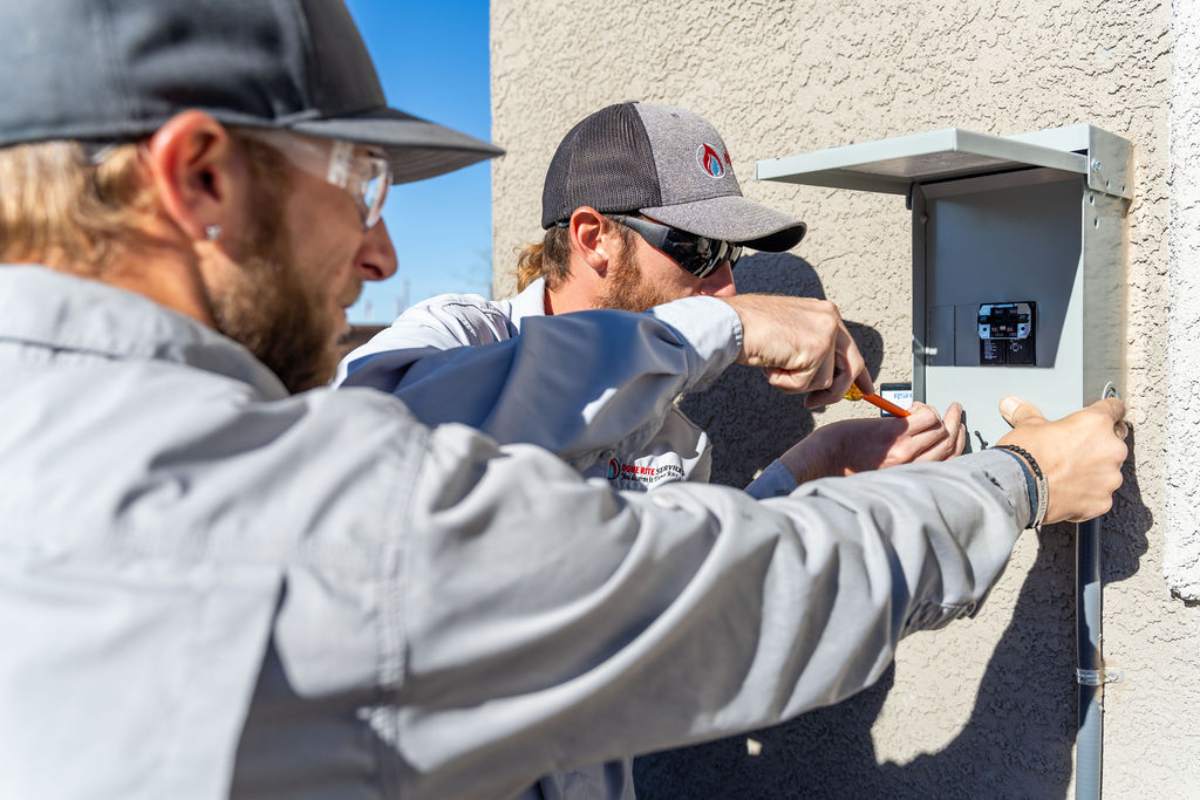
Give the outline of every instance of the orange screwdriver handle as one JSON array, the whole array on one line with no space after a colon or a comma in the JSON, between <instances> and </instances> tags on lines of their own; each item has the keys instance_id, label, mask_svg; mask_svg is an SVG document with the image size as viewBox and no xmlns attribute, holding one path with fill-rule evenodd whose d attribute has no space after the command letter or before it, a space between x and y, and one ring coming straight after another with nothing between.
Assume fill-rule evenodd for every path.
<instances>
[{"instance_id":1,"label":"orange screwdriver handle","mask_svg":"<svg viewBox=\"0 0 1200 800\"><path fill-rule=\"evenodd\" d=\"M911 416L909 411L876 394L864 394L863 399L874 406L895 416L901 418Z\"/></svg>"},{"instance_id":2,"label":"orange screwdriver handle","mask_svg":"<svg viewBox=\"0 0 1200 800\"><path fill-rule=\"evenodd\" d=\"M864 400L876 407L897 417L907 417L911 415L909 411L883 398L876 394L866 394L862 392L857 385L852 384L845 394L844 398L851 401L855 401Z\"/></svg>"}]
</instances>

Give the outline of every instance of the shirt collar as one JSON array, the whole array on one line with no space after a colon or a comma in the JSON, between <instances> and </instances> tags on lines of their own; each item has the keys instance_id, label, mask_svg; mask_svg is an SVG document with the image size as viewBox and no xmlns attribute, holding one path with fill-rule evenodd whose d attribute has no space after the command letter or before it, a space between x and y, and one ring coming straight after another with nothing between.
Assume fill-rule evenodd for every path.
<instances>
[{"instance_id":1,"label":"shirt collar","mask_svg":"<svg viewBox=\"0 0 1200 800\"><path fill-rule=\"evenodd\" d=\"M540 317L545 316L545 283L544 278L538 278L530 284L510 301L510 318L514 325L520 330L522 320L529 317Z\"/></svg>"},{"instance_id":2,"label":"shirt collar","mask_svg":"<svg viewBox=\"0 0 1200 800\"><path fill-rule=\"evenodd\" d=\"M185 364L250 384L271 399L287 397L287 392L276 376L240 344L183 315L173 311L142 296L95 280L73 276L38 265L0 265L0 339L67 351L89 352L123 360L161 360Z\"/></svg>"}]
</instances>

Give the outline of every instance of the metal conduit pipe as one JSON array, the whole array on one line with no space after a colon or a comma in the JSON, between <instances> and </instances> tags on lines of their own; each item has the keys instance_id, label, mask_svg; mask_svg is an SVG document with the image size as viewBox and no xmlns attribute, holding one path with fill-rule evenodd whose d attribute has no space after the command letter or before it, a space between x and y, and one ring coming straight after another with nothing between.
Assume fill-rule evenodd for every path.
<instances>
[{"instance_id":1,"label":"metal conduit pipe","mask_svg":"<svg viewBox=\"0 0 1200 800\"><path fill-rule=\"evenodd\" d=\"M1100 800L1102 789L1104 684L1120 680L1120 673L1106 670L1102 650L1102 615L1101 530L1100 517L1076 525L1076 569L1075 573L1077 669L1076 800ZM1101 393L1102 398L1118 398L1119 394L1113 383L1108 382Z\"/></svg>"},{"instance_id":2,"label":"metal conduit pipe","mask_svg":"<svg viewBox=\"0 0 1200 800\"><path fill-rule=\"evenodd\" d=\"M1077 525L1076 538L1076 604L1077 664L1076 677L1077 683L1076 800L1099 800L1101 793L1103 735L1103 690L1104 676L1102 652L1102 604L1100 523L1097 518Z\"/></svg>"}]
</instances>

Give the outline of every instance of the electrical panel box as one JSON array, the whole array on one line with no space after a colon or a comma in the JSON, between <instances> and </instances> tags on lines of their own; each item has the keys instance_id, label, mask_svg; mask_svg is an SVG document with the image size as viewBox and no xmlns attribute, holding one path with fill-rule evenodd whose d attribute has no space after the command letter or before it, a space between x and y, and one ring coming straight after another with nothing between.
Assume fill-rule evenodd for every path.
<instances>
[{"instance_id":1,"label":"electrical panel box","mask_svg":"<svg viewBox=\"0 0 1200 800\"><path fill-rule=\"evenodd\" d=\"M995 442L1008 429L998 412L998 400L1013 393L1035 403L1051 418L1066 415L1100 398L1107 382L1124 391L1126 214L1132 193L1132 150L1128 140L1089 125L1078 125L1015 136L1001 137L949 129L761 161L757 165L757 179L903 195L912 215L912 265L913 397L943 410L952 400L963 403L974 450Z\"/></svg>"}]
</instances>

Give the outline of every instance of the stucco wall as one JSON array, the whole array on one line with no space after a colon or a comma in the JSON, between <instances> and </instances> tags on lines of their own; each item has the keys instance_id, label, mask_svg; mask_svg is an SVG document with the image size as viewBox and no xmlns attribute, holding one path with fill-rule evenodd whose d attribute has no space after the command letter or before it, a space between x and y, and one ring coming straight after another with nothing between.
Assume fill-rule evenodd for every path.
<instances>
[{"instance_id":1,"label":"stucco wall","mask_svg":"<svg viewBox=\"0 0 1200 800\"><path fill-rule=\"evenodd\" d=\"M1200 468L1195 467L1200 448L1200 344L1195 340L1200 331L1200 200L1200 86L1200 3L1195 0L1176 0L1173 21L1175 40L1170 108L1170 262L1169 279L1172 303L1169 333L1170 404L1174 412L1169 416L1168 463L1182 466L1168 473L1165 572L1168 580L1181 596L1200 603L1200 524L1195 510L1200 506Z\"/></svg>"},{"instance_id":2,"label":"stucco wall","mask_svg":"<svg viewBox=\"0 0 1200 800\"><path fill-rule=\"evenodd\" d=\"M1107 797L1200 796L1200 609L1173 597L1164 576L1169 426L1196 435L1200 404L1167 406L1168 341L1176 358L1197 367L1200 347L1185 348L1197 313L1168 337L1168 269L1187 271L1182 260L1169 261L1168 125L1174 18L1171 5L1149 0L1118 2L771 2L743 0L670 4L623 0L603 4L494 0L492 7L493 138L510 152L493 169L495 284L498 296L512 287L513 248L539 236L541 184L553 149L572 123L607 103L635 98L683 105L708 117L724 135L747 195L804 217L811 233L793 255L751 258L738 272L739 287L825 295L838 303L885 381L910 378L910 228L902 199L749 181L759 158L949 126L1004 134L1089 121L1136 142L1137 195L1130 211L1128 397L1134 429L1133 464L1105 534L1105 654L1125 678L1106 692L1105 787ZM1069 529L1027 535L979 618L904 641L895 667L877 687L839 706L755 735L764 749L750 757L743 737L642 760L637 765L641 797L1065 797L1072 790L1074 711L1073 553ZM715 436L717 480L737 484L814 424L867 411L843 403L813 420L795 400L771 394L750 371L736 369L687 408ZM1174 114L1196 121L1197 59L1185 62L1192 87L1177 97ZM1194 530L1200 483L1187 477L1183 518ZM1195 236L1171 241L1180 252L1198 253ZM1195 394L1195 368L1185 390L1172 383L1180 402ZM1196 440L1174 437L1172 447L1190 447L1192 475ZM1197 215L1195 200L1177 195L1176 203Z\"/></svg>"}]
</instances>

